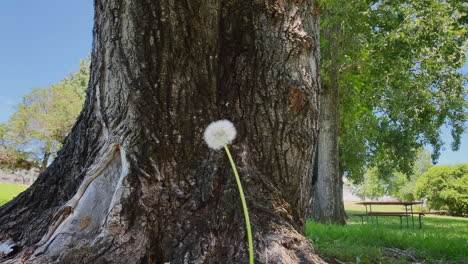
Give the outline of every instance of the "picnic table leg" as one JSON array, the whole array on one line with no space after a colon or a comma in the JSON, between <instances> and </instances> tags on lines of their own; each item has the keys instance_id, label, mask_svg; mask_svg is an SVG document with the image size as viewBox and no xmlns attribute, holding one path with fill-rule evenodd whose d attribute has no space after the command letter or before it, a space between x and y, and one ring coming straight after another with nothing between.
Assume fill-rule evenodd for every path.
<instances>
[{"instance_id":1,"label":"picnic table leg","mask_svg":"<svg viewBox=\"0 0 468 264\"><path fill-rule=\"evenodd\" d=\"M369 219L368 215L367 204L365 205L366 213L366 221L368 225L369 223Z\"/></svg>"},{"instance_id":2,"label":"picnic table leg","mask_svg":"<svg viewBox=\"0 0 468 264\"><path fill-rule=\"evenodd\" d=\"M362 226L364 224L363 219L365 217L361 216L361 220Z\"/></svg>"},{"instance_id":3,"label":"picnic table leg","mask_svg":"<svg viewBox=\"0 0 468 264\"><path fill-rule=\"evenodd\" d=\"M400 229L402 229L402 216L399 216L400 220Z\"/></svg>"},{"instance_id":4,"label":"picnic table leg","mask_svg":"<svg viewBox=\"0 0 468 264\"><path fill-rule=\"evenodd\" d=\"M414 230L414 218L412 204L411 206L411 210L412 220L412 224Z\"/></svg>"},{"instance_id":5,"label":"picnic table leg","mask_svg":"<svg viewBox=\"0 0 468 264\"><path fill-rule=\"evenodd\" d=\"M407 206L408 205L405 205L405 209L406 217L407 228L409 228L409 217L407 213L408 213Z\"/></svg>"},{"instance_id":6,"label":"picnic table leg","mask_svg":"<svg viewBox=\"0 0 468 264\"><path fill-rule=\"evenodd\" d=\"M419 214L419 226L421 230L422 228L422 216L423 215Z\"/></svg>"}]
</instances>

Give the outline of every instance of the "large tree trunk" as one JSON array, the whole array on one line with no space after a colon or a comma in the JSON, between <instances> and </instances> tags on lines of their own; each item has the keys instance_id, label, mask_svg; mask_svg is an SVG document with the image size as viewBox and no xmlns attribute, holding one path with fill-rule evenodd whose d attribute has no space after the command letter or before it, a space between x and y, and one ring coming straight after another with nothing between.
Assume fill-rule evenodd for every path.
<instances>
[{"instance_id":1,"label":"large tree trunk","mask_svg":"<svg viewBox=\"0 0 468 264\"><path fill-rule=\"evenodd\" d=\"M13 241L15 250L1 260L7 263L207 263L246 263L248 259L243 215L234 179L225 154L209 150L202 140L203 129L212 121L223 118L231 119L238 128L238 137L231 148L243 182L251 216L257 263L307 263L322 262L314 253L310 243L300 234L305 210L310 194L312 154L317 138L318 102L318 27L316 11L311 1L192 1L96 0L91 79L84 109L58 156L31 188L0 209L0 242Z\"/></svg>"},{"instance_id":2,"label":"large tree trunk","mask_svg":"<svg viewBox=\"0 0 468 264\"><path fill-rule=\"evenodd\" d=\"M324 36L328 40L329 46L327 50L330 54L324 54L330 58L329 72L330 80L323 84L320 94L320 108L318 145L316 153L313 186L313 191L312 208L310 216L314 221L325 222L331 222L341 224L346 223L343 199L343 181L339 166L339 107L338 58L340 29L342 25L338 24L324 31Z\"/></svg>"}]
</instances>

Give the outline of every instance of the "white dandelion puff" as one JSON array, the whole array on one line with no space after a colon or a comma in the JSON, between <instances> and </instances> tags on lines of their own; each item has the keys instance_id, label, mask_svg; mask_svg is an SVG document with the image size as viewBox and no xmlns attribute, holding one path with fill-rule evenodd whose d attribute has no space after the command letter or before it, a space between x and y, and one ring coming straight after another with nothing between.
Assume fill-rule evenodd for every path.
<instances>
[{"instance_id":1,"label":"white dandelion puff","mask_svg":"<svg viewBox=\"0 0 468 264\"><path fill-rule=\"evenodd\" d=\"M233 124L228 120L221 120L210 123L207 127L204 133L204 139L208 146L214 150L218 150L224 147L224 145L232 143L236 136L236 130Z\"/></svg>"},{"instance_id":2,"label":"white dandelion puff","mask_svg":"<svg viewBox=\"0 0 468 264\"><path fill-rule=\"evenodd\" d=\"M238 187L243 209L246 225L247 236L249 248L249 263L254 264L254 260L253 239L252 233L246 201L242 186L239 175L236 168L234 161L227 145L231 143L235 139L236 135L236 130L234 126L231 121L225 120L219 120L208 125L204 133L204 139L208 146L213 149L218 150L224 147L232 168Z\"/></svg>"}]
</instances>

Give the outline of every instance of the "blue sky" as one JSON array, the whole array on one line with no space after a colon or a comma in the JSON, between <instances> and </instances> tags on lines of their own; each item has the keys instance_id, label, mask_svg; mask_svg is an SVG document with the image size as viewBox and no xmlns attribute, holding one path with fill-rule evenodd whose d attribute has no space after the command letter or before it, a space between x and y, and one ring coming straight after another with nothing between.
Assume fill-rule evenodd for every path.
<instances>
[{"instance_id":1,"label":"blue sky","mask_svg":"<svg viewBox=\"0 0 468 264\"><path fill-rule=\"evenodd\" d=\"M25 0L21 1L2 1L0 8L0 122L5 122L13 111L13 105L20 101L23 94L27 93L32 87L46 87L61 80L70 72L78 69L79 59L84 58L90 53L92 40L93 10L92 0L67 1L61 0Z\"/></svg>"},{"instance_id":2,"label":"blue sky","mask_svg":"<svg viewBox=\"0 0 468 264\"><path fill-rule=\"evenodd\" d=\"M91 52L93 16L93 0L70 1L58 0L23 0L21 1L2 1L0 11L0 122L6 122L14 109L14 105L18 103L24 94L34 87L46 87L61 80L70 72L78 70L78 60L84 58ZM449 145L451 141L449 130L445 128L442 133L446 145L439 160L440 165L462 163L468 163L468 134L463 135L460 151L456 152L451 151ZM468 65L464 65L463 72L468 72Z\"/></svg>"}]
</instances>

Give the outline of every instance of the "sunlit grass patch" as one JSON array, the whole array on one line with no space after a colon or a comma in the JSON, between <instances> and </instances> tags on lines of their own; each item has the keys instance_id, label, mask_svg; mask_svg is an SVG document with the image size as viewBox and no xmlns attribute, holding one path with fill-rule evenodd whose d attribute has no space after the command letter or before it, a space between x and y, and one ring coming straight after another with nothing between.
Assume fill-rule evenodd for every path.
<instances>
[{"instance_id":1,"label":"sunlit grass patch","mask_svg":"<svg viewBox=\"0 0 468 264\"><path fill-rule=\"evenodd\" d=\"M29 187L21 185L13 184L8 184L0 183L0 205L2 205L6 203L28 188Z\"/></svg>"},{"instance_id":2,"label":"sunlit grass patch","mask_svg":"<svg viewBox=\"0 0 468 264\"><path fill-rule=\"evenodd\" d=\"M463 262L468 260L468 219L459 217L437 216L429 215L423 218L423 229L418 228L417 215L415 219L415 226L413 230L410 216L409 221L410 228L406 229L406 219L403 217L403 226L401 230L399 217L379 217L379 226L375 222L362 225L360 217L350 217L346 226L308 222L306 226L306 235L312 239L319 253L332 259L336 258L341 261L356 263L412 263L408 259L391 256L382 248L394 248L405 250L420 260L439 260L443 263L449 263L455 261ZM362 212L362 205L360 211L352 210L347 211L348 215ZM398 207L389 210L401 211ZM359 208L352 205L352 209Z\"/></svg>"}]
</instances>

